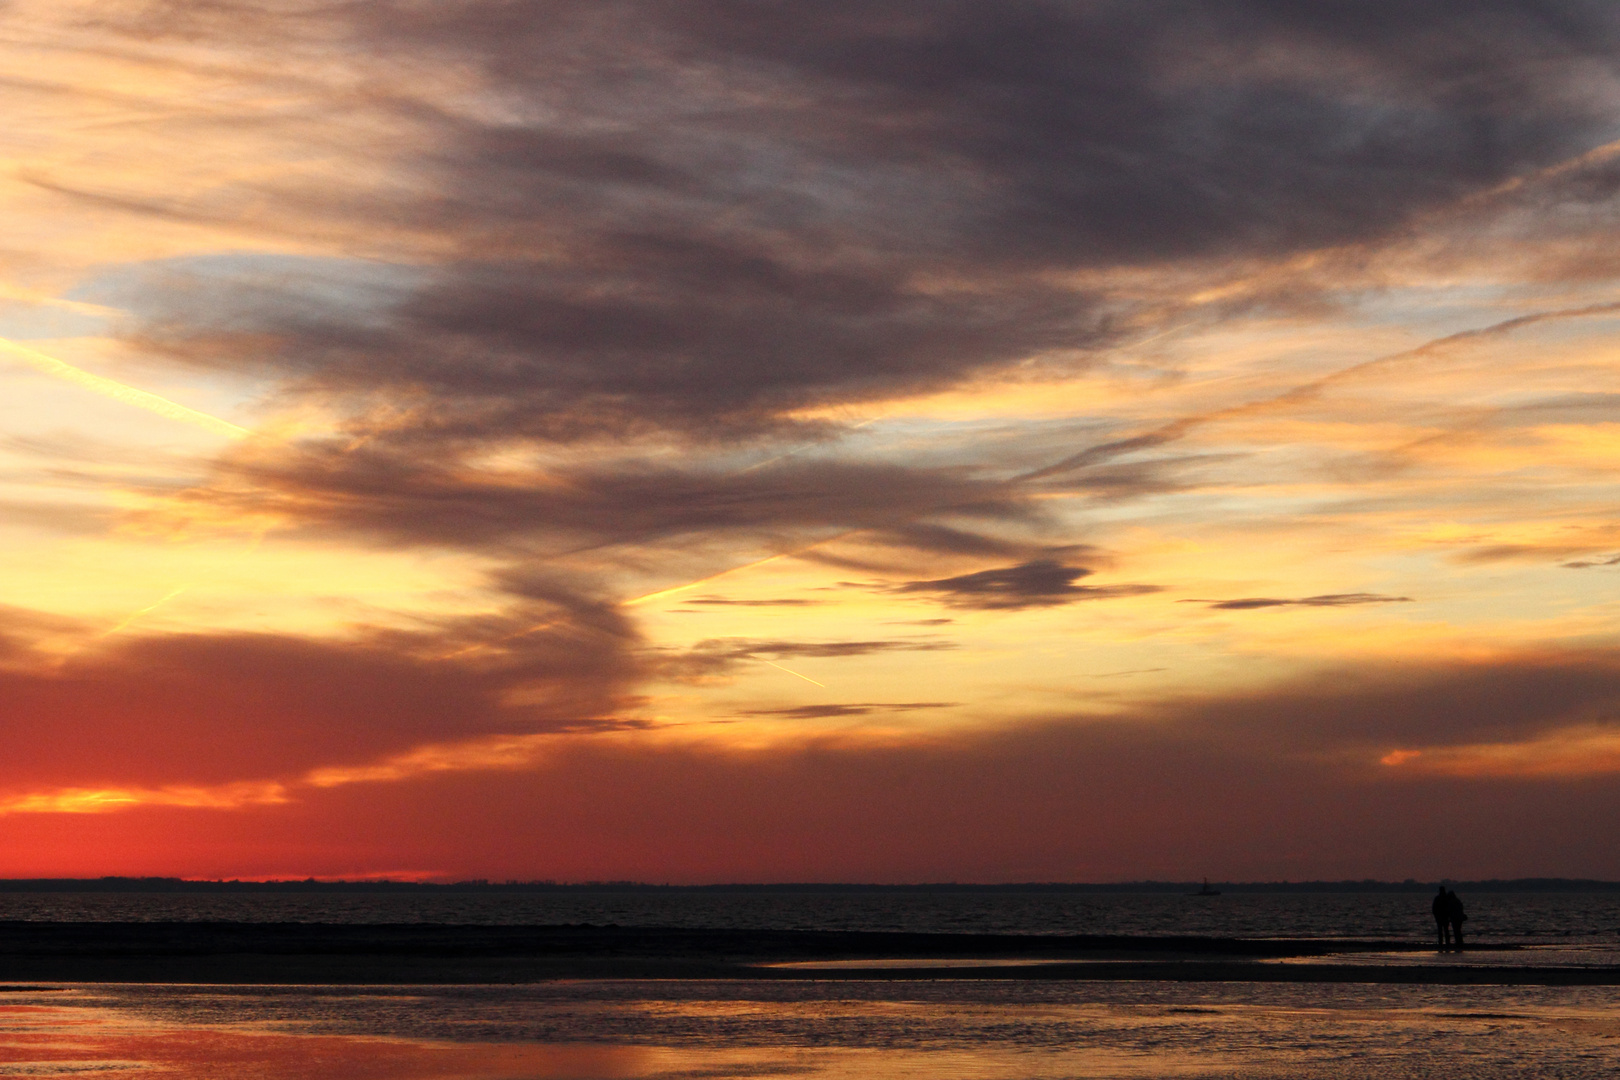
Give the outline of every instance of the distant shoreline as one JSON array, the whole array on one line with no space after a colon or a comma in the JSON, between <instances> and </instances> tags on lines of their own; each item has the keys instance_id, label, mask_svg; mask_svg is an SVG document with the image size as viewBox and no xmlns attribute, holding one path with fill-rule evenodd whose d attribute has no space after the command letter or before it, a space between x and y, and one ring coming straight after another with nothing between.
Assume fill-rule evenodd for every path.
<instances>
[{"instance_id":1,"label":"distant shoreline","mask_svg":"<svg viewBox=\"0 0 1620 1080\"><path fill-rule=\"evenodd\" d=\"M386 880L207 880L164 877L69 878L0 879L0 893L140 893L163 894L295 893L473 893L580 894L603 893L673 894L1175 894L1197 891L1204 881L1144 881L1109 883L947 883L887 884L851 883L738 883L679 885L633 882L485 881L426 882ZM1450 879L1390 881L1366 880L1279 882L1208 881L1209 887L1225 894L1371 893L1426 893L1442 882L1452 889L1475 893L1578 892L1620 892L1620 881L1560 878L1517 878L1464 881Z\"/></svg>"}]
</instances>

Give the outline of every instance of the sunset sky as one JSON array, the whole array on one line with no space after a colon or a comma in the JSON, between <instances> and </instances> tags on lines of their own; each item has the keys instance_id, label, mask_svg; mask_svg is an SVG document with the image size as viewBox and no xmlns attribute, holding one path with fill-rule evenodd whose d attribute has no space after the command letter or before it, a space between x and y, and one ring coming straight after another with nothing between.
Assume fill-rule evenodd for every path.
<instances>
[{"instance_id":1,"label":"sunset sky","mask_svg":"<svg viewBox=\"0 0 1620 1080\"><path fill-rule=\"evenodd\" d=\"M0 620L0 876L392 877L668 881L1066 881L1620 874L1620 6L1600 0L640 0L0 0Z\"/></svg>"}]
</instances>

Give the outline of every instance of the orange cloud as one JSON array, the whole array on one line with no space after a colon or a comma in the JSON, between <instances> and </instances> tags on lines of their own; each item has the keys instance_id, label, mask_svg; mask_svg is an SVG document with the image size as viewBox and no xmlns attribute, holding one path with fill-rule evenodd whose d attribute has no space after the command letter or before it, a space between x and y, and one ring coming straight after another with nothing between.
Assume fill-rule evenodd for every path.
<instances>
[{"instance_id":1,"label":"orange cloud","mask_svg":"<svg viewBox=\"0 0 1620 1080\"><path fill-rule=\"evenodd\" d=\"M549 735L491 737L457 744L438 744L425 746L372 763L355 766L332 766L310 770L299 782L319 789L359 783L395 782L440 772L520 769L533 764L545 743L556 738Z\"/></svg>"},{"instance_id":2,"label":"orange cloud","mask_svg":"<svg viewBox=\"0 0 1620 1080\"><path fill-rule=\"evenodd\" d=\"M533 766L544 744L556 736L489 737L458 744L432 744L361 765L319 767L289 781L242 781L209 786L170 785L159 787L66 787L0 796L0 814L105 814L152 807L228 810L284 804L296 797L300 788L333 788L347 785L398 782L442 772L510 770Z\"/></svg>"},{"instance_id":3,"label":"orange cloud","mask_svg":"<svg viewBox=\"0 0 1620 1080\"><path fill-rule=\"evenodd\" d=\"M1419 750L1396 750L1379 759L1381 763L1411 773L1460 778L1509 778L1574 779L1620 774L1620 731L1598 725L1567 728L1535 739L1436 747Z\"/></svg>"},{"instance_id":4,"label":"orange cloud","mask_svg":"<svg viewBox=\"0 0 1620 1080\"><path fill-rule=\"evenodd\" d=\"M0 796L0 815L21 814L101 814L141 807L172 807L198 809L236 809L244 807L272 805L288 801L287 789L282 784L271 782L238 782L213 787L169 786L158 788L66 788L4 796Z\"/></svg>"}]
</instances>

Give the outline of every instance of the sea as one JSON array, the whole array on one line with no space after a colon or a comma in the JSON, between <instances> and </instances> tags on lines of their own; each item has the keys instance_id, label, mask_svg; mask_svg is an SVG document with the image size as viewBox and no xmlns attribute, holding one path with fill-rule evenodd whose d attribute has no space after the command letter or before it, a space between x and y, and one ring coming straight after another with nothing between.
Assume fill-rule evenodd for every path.
<instances>
[{"instance_id":1,"label":"sea","mask_svg":"<svg viewBox=\"0 0 1620 1080\"><path fill-rule=\"evenodd\" d=\"M215 1078L339 1080L668 1080L736 1078L995 1080L1127 1077L1381 1078L1620 1077L1620 987L1421 985L1013 979L855 980L567 980L520 986L239 986L147 984L10 984L0 996L0 1077ZM1171 893L606 891L329 893L0 893L0 919L58 921L186 921L684 927L1305 938L1331 942L1428 942L1434 932L1426 894L1410 892L1227 893L1213 898ZM1471 949L1461 954L1391 952L1388 962L1602 966L1620 965L1620 892L1465 892ZM1366 963L1366 952L1346 951L1340 962Z\"/></svg>"},{"instance_id":2,"label":"sea","mask_svg":"<svg viewBox=\"0 0 1620 1080\"><path fill-rule=\"evenodd\" d=\"M0 920L71 922L227 921L362 924L520 925L580 925L685 928L1109 935L1368 940L1427 940L1434 928L1428 892L1307 892L1229 891L1206 897L1179 891L1126 892L961 890L947 888L895 890L546 890L531 892L498 890L375 892L0 892ZM1620 891L1466 891L1468 938L1507 944L1620 944Z\"/></svg>"}]
</instances>

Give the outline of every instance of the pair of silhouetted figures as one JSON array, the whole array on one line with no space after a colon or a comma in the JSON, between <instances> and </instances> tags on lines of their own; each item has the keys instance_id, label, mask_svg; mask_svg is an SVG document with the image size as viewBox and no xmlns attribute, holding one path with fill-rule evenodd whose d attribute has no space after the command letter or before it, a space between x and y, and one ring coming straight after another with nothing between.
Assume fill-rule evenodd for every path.
<instances>
[{"instance_id":1,"label":"pair of silhouetted figures","mask_svg":"<svg viewBox=\"0 0 1620 1080\"><path fill-rule=\"evenodd\" d=\"M1462 903L1455 893L1441 885L1432 903L1432 911L1436 922L1440 948L1449 946L1459 948L1463 947L1463 936L1462 925L1467 917Z\"/></svg>"}]
</instances>

